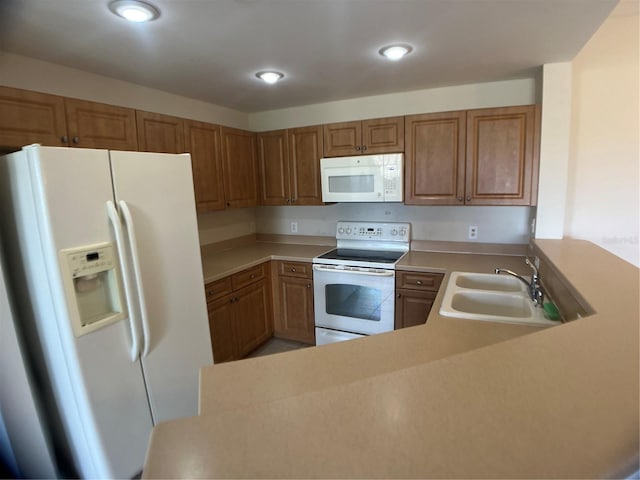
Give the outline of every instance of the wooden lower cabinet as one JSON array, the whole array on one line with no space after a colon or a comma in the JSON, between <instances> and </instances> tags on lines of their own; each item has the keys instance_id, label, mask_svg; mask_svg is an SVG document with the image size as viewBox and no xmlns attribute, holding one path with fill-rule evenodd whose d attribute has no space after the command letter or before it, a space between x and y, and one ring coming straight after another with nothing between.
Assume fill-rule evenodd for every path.
<instances>
[{"instance_id":1,"label":"wooden lower cabinet","mask_svg":"<svg viewBox=\"0 0 640 480\"><path fill-rule=\"evenodd\" d=\"M277 295L274 307L274 336L281 338L314 345L315 339L313 285L311 263L278 261L274 262L274 289Z\"/></svg>"},{"instance_id":2,"label":"wooden lower cabinet","mask_svg":"<svg viewBox=\"0 0 640 480\"><path fill-rule=\"evenodd\" d=\"M396 272L395 329L405 328L422 324L426 322L443 279L444 275L439 273L407 272Z\"/></svg>"},{"instance_id":3,"label":"wooden lower cabinet","mask_svg":"<svg viewBox=\"0 0 640 480\"><path fill-rule=\"evenodd\" d=\"M271 310L271 294L267 279L263 280L250 286L246 287L235 294L234 303L233 307L236 320L236 335L239 357L241 358L259 346L271 337L273 333Z\"/></svg>"},{"instance_id":4,"label":"wooden lower cabinet","mask_svg":"<svg viewBox=\"0 0 640 480\"><path fill-rule=\"evenodd\" d=\"M236 339L236 332L234 318L232 296L228 295L218 300L208 303L208 309L209 323L213 354L215 363L220 363L238 359L238 349Z\"/></svg>"},{"instance_id":5,"label":"wooden lower cabinet","mask_svg":"<svg viewBox=\"0 0 640 480\"><path fill-rule=\"evenodd\" d=\"M220 280L207 284L205 288L208 305L208 310L210 330L213 353L215 363L221 363L242 358L270 338L273 333L273 323L269 263L264 263Z\"/></svg>"}]
</instances>

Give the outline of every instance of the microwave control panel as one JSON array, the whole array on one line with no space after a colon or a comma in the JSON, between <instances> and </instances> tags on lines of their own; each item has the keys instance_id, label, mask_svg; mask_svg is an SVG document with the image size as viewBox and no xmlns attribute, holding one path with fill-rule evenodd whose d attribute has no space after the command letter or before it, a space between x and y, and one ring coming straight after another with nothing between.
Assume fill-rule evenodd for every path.
<instances>
[{"instance_id":1,"label":"microwave control panel","mask_svg":"<svg viewBox=\"0 0 640 480\"><path fill-rule=\"evenodd\" d=\"M395 241L402 242L408 242L410 234L410 224L397 222L382 223L374 222L338 221L337 225L336 236L337 240L345 239L360 240Z\"/></svg>"}]
</instances>

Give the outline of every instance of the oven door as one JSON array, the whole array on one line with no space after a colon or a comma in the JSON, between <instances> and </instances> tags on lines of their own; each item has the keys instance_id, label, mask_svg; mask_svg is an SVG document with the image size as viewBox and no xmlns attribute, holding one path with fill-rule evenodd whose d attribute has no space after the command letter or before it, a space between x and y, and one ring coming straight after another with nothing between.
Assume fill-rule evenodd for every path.
<instances>
[{"instance_id":1,"label":"oven door","mask_svg":"<svg viewBox=\"0 0 640 480\"><path fill-rule=\"evenodd\" d=\"M354 333L370 335L394 330L394 311L395 271L370 268L351 269L347 267L328 265L313 265L315 322L316 326Z\"/></svg>"}]
</instances>

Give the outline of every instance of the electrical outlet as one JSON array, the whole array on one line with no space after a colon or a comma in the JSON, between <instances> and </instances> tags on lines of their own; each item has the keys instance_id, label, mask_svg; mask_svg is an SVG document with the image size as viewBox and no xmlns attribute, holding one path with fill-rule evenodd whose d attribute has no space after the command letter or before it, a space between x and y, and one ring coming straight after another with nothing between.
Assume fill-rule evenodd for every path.
<instances>
[{"instance_id":1,"label":"electrical outlet","mask_svg":"<svg viewBox=\"0 0 640 480\"><path fill-rule=\"evenodd\" d=\"M290 232L293 233L298 233L298 222L291 222L290 225Z\"/></svg>"},{"instance_id":2,"label":"electrical outlet","mask_svg":"<svg viewBox=\"0 0 640 480\"><path fill-rule=\"evenodd\" d=\"M471 240L477 240L478 236L478 228L479 227L470 225L469 227L468 234L468 239Z\"/></svg>"}]
</instances>

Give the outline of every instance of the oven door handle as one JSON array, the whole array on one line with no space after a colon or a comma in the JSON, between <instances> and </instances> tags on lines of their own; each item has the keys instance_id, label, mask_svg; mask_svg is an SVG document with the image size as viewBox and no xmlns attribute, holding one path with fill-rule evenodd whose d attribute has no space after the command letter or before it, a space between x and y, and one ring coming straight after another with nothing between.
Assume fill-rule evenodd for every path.
<instances>
[{"instance_id":1,"label":"oven door handle","mask_svg":"<svg viewBox=\"0 0 640 480\"><path fill-rule=\"evenodd\" d=\"M324 272L338 273L349 274L354 274L370 276L385 277L393 277L395 273L394 271L373 272L373 271L348 270L338 269L314 265L313 268L315 271Z\"/></svg>"}]
</instances>

